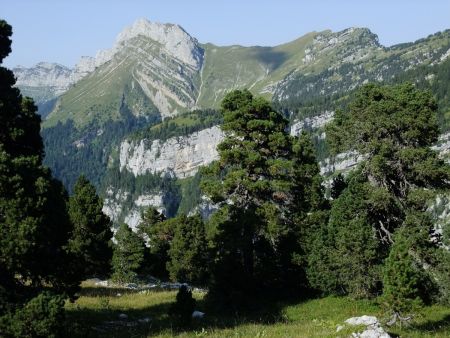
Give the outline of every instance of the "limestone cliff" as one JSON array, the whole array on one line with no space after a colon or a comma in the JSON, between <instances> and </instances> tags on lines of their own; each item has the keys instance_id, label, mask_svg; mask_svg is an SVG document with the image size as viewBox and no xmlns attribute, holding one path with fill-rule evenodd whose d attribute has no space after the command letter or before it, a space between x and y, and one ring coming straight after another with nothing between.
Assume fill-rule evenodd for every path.
<instances>
[{"instance_id":1,"label":"limestone cliff","mask_svg":"<svg viewBox=\"0 0 450 338\"><path fill-rule=\"evenodd\" d=\"M125 140L121 143L120 150L120 169L129 171L136 176L144 174L147 172L156 173L172 173L178 178L184 178L192 176L196 173L201 166L207 165L216 159L218 155L216 148L223 138L223 133L218 126L202 130L185 137L174 137L164 141L158 140L147 140L145 139L136 141L130 140Z\"/></svg>"}]
</instances>

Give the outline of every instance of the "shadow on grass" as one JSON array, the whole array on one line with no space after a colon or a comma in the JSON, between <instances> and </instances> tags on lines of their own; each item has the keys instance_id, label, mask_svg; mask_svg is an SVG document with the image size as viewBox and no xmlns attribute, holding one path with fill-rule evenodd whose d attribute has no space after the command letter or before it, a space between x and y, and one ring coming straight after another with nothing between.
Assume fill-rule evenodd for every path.
<instances>
[{"instance_id":1,"label":"shadow on grass","mask_svg":"<svg viewBox=\"0 0 450 338\"><path fill-rule=\"evenodd\" d=\"M449 335L450 337L450 315L446 315L442 318L437 320L430 320L424 323L419 324L415 325L412 325L412 329L417 330L421 332L430 332L436 334L440 334L440 333Z\"/></svg>"},{"instance_id":2,"label":"shadow on grass","mask_svg":"<svg viewBox=\"0 0 450 338\"><path fill-rule=\"evenodd\" d=\"M97 309L84 307L78 307L74 305L69 306L66 312L67 323L66 328L66 336L71 337L146 337L161 333L171 335L185 333L200 334L205 330L209 332L222 329L231 328L248 323L256 323L271 324L285 321L282 314L283 308L288 304L284 302L272 302L266 299L264 301L256 302L251 310L239 313L226 314L208 307L204 300L197 300L196 309L207 313L204 319L193 321L190 327L179 327L168 314L172 302L165 302L138 309L115 309L109 308L109 304L106 300L103 307ZM118 294L137 294L137 291L111 288L94 288L84 287L81 296L98 297L100 303L108 297L114 297ZM119 319L119 314L125 314L127 319ZM151 318L151 322L146 322L145 318ZM174 299L176 293L174 290Z\"/></svg>"},{"instance_id":3,"label":"shadow on grass","mask_svg":"<svg viewBox=\"0 0 450 338\"><path fill-rule=\"evenodd\" d=\"M437 337L449 337L450 329L450 315L446 313L442 318L434 320L428 320L424 322L415 324L413 323L409 326L402 327L394 326L387 330L387 331L393 338L406 336L407 337L409 333L418 333L430 335Z\"/></svg>"}]
</instances>

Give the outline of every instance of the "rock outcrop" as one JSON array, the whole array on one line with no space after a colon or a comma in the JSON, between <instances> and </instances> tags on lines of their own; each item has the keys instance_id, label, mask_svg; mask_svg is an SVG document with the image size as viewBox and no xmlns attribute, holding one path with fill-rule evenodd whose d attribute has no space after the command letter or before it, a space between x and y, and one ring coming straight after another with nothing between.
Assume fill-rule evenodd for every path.
<instances>
[{"instance_id":1,"label":"rock outcrop","mask_svg":"<svg viewBox=\"0 0 450 338\"><path fill-rule=\"evenodd\" d=\"M170 55L191 66L198 70L201 68L203 59L203 53L198 47L198 43L196 39L192 38L181 26L173 24L166 24L151 22L143 18L136 21L129 27L123 30L118 36L116 42L116 48L123 44L137 36L142 35L161 44Z\"/></svg>"},{"instance_id":2,"label":"rock outcrop","mask_svg":"<svg viewBox=\"0 0 450 338\"><path fill-rule=\"evenodd\" d=\"M17 79L16 84L25 95L33 97L36 102L39 103L50 100L64 93L73 84L72 73L73 75L73 70L65 66L55 63L41 62L30 68L19 66L14 68L13 71Z\"/></svg>"},{"instance_id":3,"label":"rock outcrop","mask_svg":"<svg viewBox=\"0 0 450 338\"><path fill-rule=\"evenodd\" d=\"M350 318L345 321L346 324L352 326L364 326L367 328L363 332L357 333L352 333L351 337L358 338L390 338L390 336L382 327L380 323L376 317L364 315L360 317L354 317Z\"/></svg>"},{"instance_id":4,"label":"rock outcrop","mask_svg":"<svg viewBox=\"0 0 450 338\"><path fill-rule=\"evenodd\" d=\"M120 150L120 170L127 170L135 176L142 175L148 172L153 173L172 173L178 178L183 178L193 176L201 166L207 165L216 159L218 155L216 148L223 138L223 133L218 125L186 136L170 138L164 141L158 140L149 141L144 139L138 141L126 140L121 143Z\"/></svg>"},{"instance_id":5,"label":"rock outcrop","mask_svg":"<svg viewBox=\"0 0 450 338\"><path fill-rule=\"evenodd\" d=\"M116 223L122 221L129 225L135 232L141 220L141 213L146 207L151 206L155 207L160 213L166 213L165 203L163 194L159 192L144 194L134 197L128 192L123 191L120 189L115 191L113 187L109 187L106 192L106 196L104 200L103 212L110 217L113 222ZM124 210L124 204L131 205L130 209Z\"/></svg>"}]
</instances>

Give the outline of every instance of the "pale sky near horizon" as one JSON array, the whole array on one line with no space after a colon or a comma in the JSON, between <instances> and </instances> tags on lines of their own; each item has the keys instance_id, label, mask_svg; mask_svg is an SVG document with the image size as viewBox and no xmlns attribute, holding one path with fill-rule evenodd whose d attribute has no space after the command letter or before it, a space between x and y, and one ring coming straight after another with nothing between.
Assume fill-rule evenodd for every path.
<instances>
[{"instance_id":1,"label":"pale sky near horizon","mask_svg":"<svg viewBox=\"0 0 450 338\"><path fill-rule=\"evenodd\" d=\"M289 0L231 0L223 1L201 0L193 1L173 0L155 1L149 0L75 0L0 0L0 19L6 19L13 27L13 52L3 62L8 67L21 65L29 67L41 61L56 62L71 67L84 55L95 56L96 50L111 48L118 33L137 19L144 17L151 21L175 23L180 25L191 35L203 43L209 42L219 45L229 45L234 44L272 46L291 41L309 32L329 29L337 31L350 27L367 27L378 36L381 43L386 46L416 40L437 32L450 28L450 0L430 0L426 1L412 0L317 0L313 1Z\"/></svg>"}]
</instances>

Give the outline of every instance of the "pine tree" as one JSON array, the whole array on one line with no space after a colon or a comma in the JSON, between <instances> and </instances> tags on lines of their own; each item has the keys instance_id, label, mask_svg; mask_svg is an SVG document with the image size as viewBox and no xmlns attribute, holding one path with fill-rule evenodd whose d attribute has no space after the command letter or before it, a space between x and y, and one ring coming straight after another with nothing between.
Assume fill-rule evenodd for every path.
<instances>
[{"instance_id":1,"label":"pine tree","mask_svg":"<svg viewBox=\"0 0 450 338\"><path fill-rule=\"evenodd\" d=\"M208 247L205 230L205 226L200 216L197 215L188 217L184 216L177 217L178 221L175 229L173 238L171 241L168 253L170 259L167 264L167 269L172 280L189 283L195 285L206 285L208 278L208 268L209 264Z\"/></svg>"},{"instance_id":2,"label":"pine tree","mask_svg":"<svg viewBox=\"0 0 450 338\"><path fill-rule=\"evenodd\" d=\"M69 212L70 218L74 227L69 244L70 250L76 257L76 263L79 267L79 271L84 278L95 276L104 276L109 274L112 254L112 244L111 240L112 236L111 226L112 226L110 219L102 211L103 203L96 193L95 187L83 176L80 176L74 187L74 193L69 200Z\"/></svg>"},{"instance_id":3,"label":"pine tree","mask_svg":"<svg viewBox=\"0 0 450 338\"><path fill-rule=\"evenodd\" d=\"M129 226L125 224L121 224L115 235L115 238L117 242L114 248L112 260L113 273L112 278L114 281L119 283L136 282L138 278L138 273L142 266L144 259L145 244L140 236L133 232Z\"/></svg>"},{"instance_id":4,"label":"pine tree","mask_svg":"<svg viewBox=\"0 0 450 338\"><path fill-rule=\"evenodd\" d=\"M407 321L412 318L409 316L416 311L423 303L420 292L420 287L423 276L422 270L410 253L412 246L411 240L406 233L406 229L396 232L395 241L387 258L383 270L384 277L383 282L383 302L388 312L391 316L391 325L398 321L402 322Z\"/></svg>"},{"instance_id":5,"label":"pine tree","mask_svg":"<svg viewBox=\"0 0 450 338\"><path fill-rule=\"evenodd\" d=\"M138 233L143 236L148 236L148 235L151 231L152 227L153 227L162 222L166 219L165 215L157 210L154 206L149 206L142 214L141 221L138 226Z\"/></svg>"},{"instance_id":6,"label":"pine tree","mask_svg":"<svg viewBox=\"0 0 450 338\"><path fill-rule=\"evenodd\" d=\"M359 172L351 174L348 180L348 186L333 204L331 210L328 224L317 232L309 251L308 277L312 286L327 293L348 294L356 298L367 297L377 294L382 278L380 268L384 255L383 247L376 237L375 229L371 226L370 205L371 201L372 187L361 176Z\"/></svg>"},{"instance_id":7,"label":"pine tree","mask_svg":"<svg viewBox=\"0 0 450 338\"><path fill-rule=\"evenodd\" d=\"M146 242L150 251L146 251L145 264L147 272L154 276L165 280L168 276L167 265L170 259L168 252L170 248L170 244L174 235L174 229L176 228L178 221L177 217L166 220L165 216L154 207L150 206L143 214L142 220L138 227L138 233Z\"/></svg>"},{"instance_id":8,"label":"pine tree","mask_svg":"<svg viewBox=\"0 0 450 338\"><path fill-rule=\"evenodd\" d=\"M25 318L27 313L33 312L36 318L48 318L46 335L54 334L62 324L59 317L49 317L45 307L50 307L58 313L63 313L61 298L73 297L79 286L80 277L73 273L67 268L72 260L70 253L66 250L72 226L67 213L67 195L61 183L52 178L50 171L41 164L44 152L42 140L40 136L40 118L36 113L36 107L31 99L23 98L19 90L15 86L15 78L13 72L0 66L0 247L0 332L5 332L11 335L21 335L14 327L26 325L40 325L36 322L30 324L30 318ZM12 27L0 19L0 62L10 53ZM55 296L43 296L42 292L50 289ZM43 306L34 306L38 303Z\"/></svg>"},{"instance_id":9,"label":"pine tree","mask_svg":"<svg viewBox=\"0 0 450 338\"><path fill-rule=\"evenodd\" d=\"M348 292L353 292L345 287L356 281L353 290L367 290L365 279L358 279L345 271L359 271L361 262L372 261L374 271L380 271L380 276L373 279L387 280L381 276L382 260L388 256L392 246L396 246L395 235L398 231L405 231L416 240L409 250L410 258L414 260L417 267L423 270L424 266L432 267L436 265L436 245L429 236L433 233L433 225L427 211L429 201L440 191L449 188L450 169L431 147L437 140L439 131L436 121L437 106L430 93L417 90L410 83L396 86L367 85L361 88L347 110L337 112L334 121L326 130L334 151L355 150L365 156L365 160L360 164L354 178L348 182L348 186L334 202L327 231L324 236L325 240L317 245L323 256L343 257L337 265L331 258L324 260L329 266L322 271L325 279L327 271L338 278L335 287L343 287ZM423 301L429 298L433 290L428 278L421 279L420 296ZM356 243L360 250L348 246L345 241L339 241L340 232ZM381 282L370 294L375 295L381 291ZM358 219L362 220L358 232L354 225ZM355 190L352 186L357 183L361 187ZM398 262L408 267L409 262ZM380 257L371 255L375 250Z\"/></svg>"},{"instance_id":10,"label":"pine tree","mask_svg":"<svg viewBox=\"0 0 450 338\"><path fill-rule=\"evenodd\" d=\"M237 90L229 93L222 102L224 121L222 128L226 135L225 140L218 146L219 160L203 171L202 189L212 201L220 204L220 210L214 215L209 224L214 254L212 272L212 279L209 297L225 305L238 306L243 305L262 290L279 289L287 286L291 280L297 278L297 285L301 284L300 270L293 263L295 254L299 254L298 231L293 225L294 203L299 211L302 207L305 215L317 191L307 185L300 187L303 174L310 174L309 183L316 182L316 175L309 170L307 158L299 160L303 166L297 166L297 174L294 173L293 150L293 140L287 133L287 121L278 113L274 111L268 102L260 98L254 98L250 92ZM288 276L283 271L293 272ZM299 192L294 191L295 183ZM310 164L314 168L314 159Z\"/></svg>"}]
</instances>

